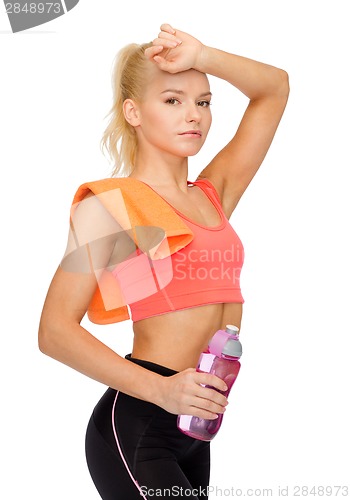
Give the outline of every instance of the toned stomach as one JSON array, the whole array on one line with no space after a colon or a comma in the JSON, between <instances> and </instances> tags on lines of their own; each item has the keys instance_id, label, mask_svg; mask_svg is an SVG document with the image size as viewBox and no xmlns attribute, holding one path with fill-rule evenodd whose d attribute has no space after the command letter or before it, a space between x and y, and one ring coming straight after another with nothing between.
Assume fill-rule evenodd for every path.
<instances>
[{"instance_id":1,"label":"toned stomach","mask_svg":"<svg viewBox=\"0 0 350 500\"><path fill-rule=\"evenodd\" d=\"M150 361L178 371L191 367L196 367L201 352L206 349L209 341L215 332L219 329L224 329L227 324L232 324L240 328L242 316L242 303L228 303L224 304L211 304L182 310L144 319L133 323L134 339L132 357Z\"/></svg>"}]
</instances>

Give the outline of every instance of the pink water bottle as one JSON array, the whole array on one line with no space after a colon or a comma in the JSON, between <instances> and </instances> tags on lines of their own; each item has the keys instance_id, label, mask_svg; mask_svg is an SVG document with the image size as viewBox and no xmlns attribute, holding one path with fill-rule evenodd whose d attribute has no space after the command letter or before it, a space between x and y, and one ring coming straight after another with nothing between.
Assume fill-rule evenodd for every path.
<instances>
[{"instance_id":1,"label":"pink water bottle","mask_svg":"<svg viewBox=\"0 0 350 500\"><path fill-rule=\"evenodd\" d=\"M239 360L242 354L242 347L238 335L239 329L233 325L226 325L226 329L217 331L212 338L208 347L208 351L201 354L197 368L197 371L211 373L224 380L228 388L226 391L219 391L227 397L238 375L241 366ZM207 441L211 441L218 432L222 422L223 414L219 414L218 418L214 420L204 419L189 415L182 415L178 416L177 424L179 429L187 435L200 440Z\"/></svg>"}]
</instances>

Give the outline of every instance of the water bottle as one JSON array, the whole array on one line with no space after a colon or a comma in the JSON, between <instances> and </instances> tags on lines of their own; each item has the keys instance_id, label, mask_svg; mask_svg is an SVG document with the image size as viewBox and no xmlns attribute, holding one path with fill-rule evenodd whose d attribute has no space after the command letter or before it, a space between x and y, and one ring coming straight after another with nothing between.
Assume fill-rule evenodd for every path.
<instances>
[{"instance_id":1,"label":"water bottle","mask_svg":"<svg viewBox=\"0 0 350 500\"><path fill-rule=\"evenodd\" d=\"M208 372L215 375L224 380L227 386L227 391L218 391L227 397L237 377L241 366L239 360L242 354L242 346L239 340L239 329L233 325L226 325L226 329L217 331L212 338L209 344L207 352L202 353L198 362L197 371L204 372ZM177 423L179 429L184 433L193 438L205 441L211 441L218 432L222 422L223 414L219 414L217 419L213 420L201 418L189 415L182 415L178 416Z\"/></svg>"}]
</instances>

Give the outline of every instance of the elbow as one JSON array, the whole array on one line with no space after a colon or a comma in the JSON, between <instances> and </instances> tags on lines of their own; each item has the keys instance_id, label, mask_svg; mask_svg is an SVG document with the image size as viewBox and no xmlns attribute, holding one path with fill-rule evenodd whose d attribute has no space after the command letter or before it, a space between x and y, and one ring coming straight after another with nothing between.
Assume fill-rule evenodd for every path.
<instances>
[{"instance_id":1,"label":"elbow","mask_svg":"<svg viewBox=\"0 0 350 500\"><path fill-rule=\"evenodd\" d=\"M38 333L38 347L39 349L43 354L50 355L49 352L50 353L52 349L50 347L51 342L50 341L50 333L47 327L41 322L40 323Z\"/></svg>"},{"instance_id":2,"label":"elbow","mask_svg":"<svg viewBox=\"0 0 350 500\"><path fill-rule=\"evenodd\" d=\"M290 90L289 81L289 77L288 73L284 70L280 69L278 69L278 84L277 86L278 90L278 94L282 97L284 97L287 101L289 94Z\"/></svg>"},{"instance_id":3,"label":"elbow","mask_svg":"<svg viewBox=\"0 0 350 500\"><path fill-rule=\"evenodd\" d=\"M47 323L45 320L41 320L38 331L38 347L41 352L46 355L55 359L56 359L61 351L65 341L63 338L62 331L64 331L59 324L55 324L51 321Z\"/></svg>"}]
</instances>

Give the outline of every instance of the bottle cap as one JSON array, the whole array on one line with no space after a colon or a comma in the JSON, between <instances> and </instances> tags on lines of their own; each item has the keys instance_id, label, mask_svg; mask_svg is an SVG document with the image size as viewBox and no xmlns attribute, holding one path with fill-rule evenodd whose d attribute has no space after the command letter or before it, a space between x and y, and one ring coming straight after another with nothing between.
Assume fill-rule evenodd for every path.
<instances>
[{"instance_id":1,"label":"bottle cap","mask_svg":"<svg viewBox=\"0 0 350 500\"><path fill-rule=\"evenodd\" d=\"M230 334L233 335L238 335L239 333L239 328L237 326L229 324L230 325L226 325L226 327L225 331Z\"/></svg>"},{"instance_id":2,"label":"bottle cap","mask_svg":"<svg viewBox=\"0 0 350 500\"><path fill-rule=\"evenodd\" d=\"M209 352L219 357L223 355L239 358L242 354L242 346L238 338L238 334L239 330L236 326L232 325L226 325L226 329L217 331L212 338L209 344Z\"/></svg>"}]
</instances>

